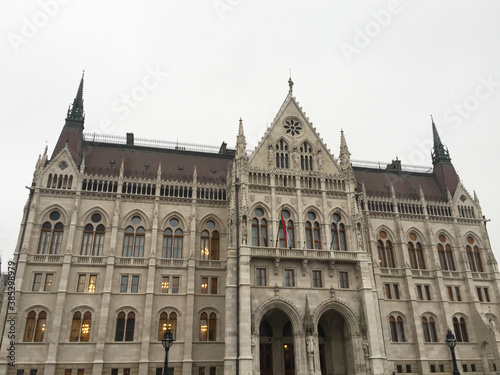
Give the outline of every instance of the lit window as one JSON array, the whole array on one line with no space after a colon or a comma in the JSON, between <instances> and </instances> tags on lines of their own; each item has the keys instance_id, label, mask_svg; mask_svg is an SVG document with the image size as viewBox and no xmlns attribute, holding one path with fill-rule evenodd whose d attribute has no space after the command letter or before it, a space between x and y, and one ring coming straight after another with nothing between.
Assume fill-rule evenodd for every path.
<instances>
[{"instance_id":1,"label":"lit window","mask_svg":"<svg viewBox=\"0 0 500 375\"><path fill-rule=\"evenodd\" d=\"M78 277L77 292L82 292L95 293L96 290L97 276L98 275L80 274Z\"/></svg>"},{"instance_id":2,"label":"lit window","mask_svg":"<svg viewBox=\"0 0 500 375\"><path fill-rule=\"evenodd\" d=\"M91 316L92 318L91 312L87 311L82 316L81 312L76 311L73 315L71 330L70 338L70 342L88 342L89 340L91 328Z\"/></svg>"},{"instance_id":3,"label":"lit window","mask_svg":"<svg viewBox=\"0 0 500 375\"><path fill-rule=\"evenodd\" d=\"M203 260L219 260L220 240L220 236L218 230L213 230L216 226L214 221L208 220L205 225L208 229L203 230L201 234L200 249L200 258Z\"/></svg>"},{"instance_id":4,"label":"lit window","mask_svg":"<svg viewBox=\"0 0 500 375\"><path fill-rule=\"evenodd\" d=\"M166 312L162 312L160 315L158 334L158 340L161 341L163 337L165 332L168 330L170 330L172 334L174 341L176 338L177 328L177 315L174 311L169 314Z\"/></svg>"},{"instance_id":5,"label":"lit window","mask_svg":"<svg viewBox=\"0 0 500 375\"><path fill-rule=\"evenodd\" d=\"M25 328L24 337L24 342L43 342L44 335L46 327L47 313L44 311L39 312L38 314L34 311L30 311L27 316L26 324Z\"/></svg>"}]
</instances>

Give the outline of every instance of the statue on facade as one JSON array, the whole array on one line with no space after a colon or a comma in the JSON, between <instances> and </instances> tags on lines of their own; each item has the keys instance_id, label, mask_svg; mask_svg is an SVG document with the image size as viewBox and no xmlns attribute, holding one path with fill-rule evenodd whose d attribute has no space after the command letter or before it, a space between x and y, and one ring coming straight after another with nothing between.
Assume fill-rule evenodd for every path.
<instances>
[{"instance_id":1,"label":"statue on facade","mask_svg":"<svg viewBox=\"0 0 500 375\"><path fill-rule=\"evenodd\" d=\"M315 344L313 335L308 335L306 339L306 346L308 358L309 369L312 373L313 372L315 371L314 364L314 348Z\"/></svg>"}]
</instances>

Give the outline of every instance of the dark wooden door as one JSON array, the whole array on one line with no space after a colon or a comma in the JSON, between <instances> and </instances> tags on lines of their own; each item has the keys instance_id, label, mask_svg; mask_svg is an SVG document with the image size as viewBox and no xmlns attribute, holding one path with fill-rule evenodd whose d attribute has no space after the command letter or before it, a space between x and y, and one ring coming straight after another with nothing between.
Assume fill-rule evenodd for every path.
<instances>
[{"instance_id":1,"label":"dark wooden door","mask_svg":"<svg viewBox=\"0 0 500 375\"><path fill-rule=\"evenodd\" d=\"M284 359L285 375L294 375L295 373L294 352L293 344L285 344L284 347Z\"/></svg>"},{"instance_id":2,"label":"dark wooden door","mask_svg":"<svg viewBox=\"0 0 500 375\"><path fill-rule=\"evenodd\" d=\"M272 352L272 344L268 343L269 344L260 344L260 369L261 375L273 375L273 368L272 363L273 359Z\"/></svg>"}]
</instances>

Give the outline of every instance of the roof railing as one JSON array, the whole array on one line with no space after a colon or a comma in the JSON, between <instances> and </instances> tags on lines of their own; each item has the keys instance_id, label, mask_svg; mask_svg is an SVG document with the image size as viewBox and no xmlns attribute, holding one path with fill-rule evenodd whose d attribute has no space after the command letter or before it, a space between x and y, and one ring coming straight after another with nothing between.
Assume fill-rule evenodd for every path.
<instances>
[{"instance_id":1,"label":"roof railing","mask_svg":"<svg viewBox=\"0 0 500 375\"><path fill-rule=\"evenodd\" d=\"M220 146L216 146L201 144L183 142L141 138L134 137L134 146L148 147L166 149L189 151L205 152L210 153L219 153ZM111 143L109 144L127 145L127 138L126 136L95 133L84 133L84 141L92 142Z\"/></svg>"},{"instance_id":2,"label":"roof railing","mask_svg":"<svg viewBox=\"0 0 500 375\"><path fill-rule=\"evenodd\" d=\"M362 167L374 169L379 169L390 170L386 167L392 163L379 161L357 160L351 159L352 167ZM434 167L405 164L400 164L403 171L411 172L428 173L432 173Z\"/></svg>"}]
</instances>

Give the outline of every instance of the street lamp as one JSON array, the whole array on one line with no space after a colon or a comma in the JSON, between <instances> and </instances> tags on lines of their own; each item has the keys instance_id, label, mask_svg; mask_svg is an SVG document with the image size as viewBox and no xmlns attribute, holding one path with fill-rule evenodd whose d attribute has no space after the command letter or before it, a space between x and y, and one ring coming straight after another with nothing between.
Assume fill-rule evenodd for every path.
<instances>
[{"instance_id":1,"label":"street lamp","mask_svg":"<svg viewBox=\"0 0 500 375\"><path fill-rule=\"evenodd\" d=\"M449 347L451 352L453 367L453 375L460 375L459 371L458 371L456 359L455 354L455 347L457 342L455 337L452 332L448 327L448 329L446 337L446 343Z\"/></svg>"},{"instance_id":2,"label":"street lamp","mask_svg":"<svg viewBox=\"0 0 500 375\"><path fill-rule=\"evenodd\" d=\"M168 354L169 350L172 345L174 340L173 337L172 333L169 328L164 334L162 339L161 341L163 346L165 350L165 357L163 375L167 375L168 365Z\"/></svg>"}]
</instances>

